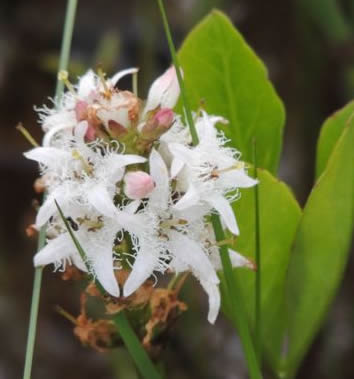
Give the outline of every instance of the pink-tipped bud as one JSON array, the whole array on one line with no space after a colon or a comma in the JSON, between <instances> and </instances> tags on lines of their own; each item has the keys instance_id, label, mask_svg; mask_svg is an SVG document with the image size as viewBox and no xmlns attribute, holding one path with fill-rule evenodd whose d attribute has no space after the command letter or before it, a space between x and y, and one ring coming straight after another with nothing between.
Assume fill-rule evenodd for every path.
<instances>
[{"instance_id":1,"label":"pink-tipped bud","mask_svg":"<svg viewBox=\"0 0 354 379\"><path fill-rule=\"evenodd\" d=\"M82 121L88 118L88 106L87 102L79 100L76 104L75 107L75 112L77 121Z\"/></svg>"},{"instance_id":2,"label":"pink-tipped bud","mask_svg":"<svg viewBox=\"0 0 354 379\"><path fill-rule=\"evenodd\" d=\"M154 120L156 123L158 128L168 129L172 124L174 119L174 112L169 108L161 108L154 116Z\"/></svg>"},{"instance_id":3,"label":"pink-tipped bud","mask_svg":"<svg viewBox=\"0 0 354 379\"><path fill-rule=\"evenodd\" d=\"M132 199L141 199L147 197L151 193L155 186L155 183L150 175L142 171L136 171L134 172L129 172L125 175L124 182L125 184L124 191L127 196Z\"/></svg>"}]
</instances>

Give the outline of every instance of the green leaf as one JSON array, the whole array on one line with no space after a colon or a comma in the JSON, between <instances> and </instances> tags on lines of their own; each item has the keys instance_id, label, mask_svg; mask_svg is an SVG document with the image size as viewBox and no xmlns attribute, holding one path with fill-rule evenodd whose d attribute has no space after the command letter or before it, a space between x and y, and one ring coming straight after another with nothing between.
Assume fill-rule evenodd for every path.
<instances>
[{"instance_id":1,"label":"green leaf","mask_svg":"<svg viewBox=\"0 0 354 379\"><path fill-rule=\"evenodd\" d=\"M332 152L335 145L342 133L346 125L349 120L354 114L354 101L352 101L328 118L323 125L318 142L317 148L316 165L316 179L320 176L326 167L329 158Z\"/></svg>"},{"instance_id":2,"label":"green leaf","mask_svg":"<svg viewBox=\"0 0 354 379\"><path fill-rule=\"evenodd\" d=\"M260 220L261 274L261 325L263 348L273 367L277 365L282 345L285 323L284 303L286 274L290 257L291 246L295 236L298 223L301 217L301 209L288 187L265 170L258 169L259 183L259 214ZM255 206L253 189L246 189L241 191L241 200L234 203L234 209L240 229L240 234L233 248L239 252L254 259L255 249ZM235 273L241 285L249 314L250 323L254 328L255 302L255 273L247 269L235 269Z\"/></svg>"},{"instance_id":3,"label":"green leaf","mask_svg":"<svg viewBox=\"0 0 354 379\"><path fill-rule=\"evenodd\" d=\"M232 144L242 152L244 161L252 161L252 138L256 138L258 142L258 163L260 167L265 168L275 174L277 170L282 143L282 132L285 116L283 106L268 78L265 66L248 45L226 16L219 11L213 11L196 26L187 37L182 46L179 53L179 58L184 74L187 95L193 109L198 109L201 101L205 102L204 106L207 112L224 116L231 123L223 129Z\"/></svg>"},{"instance_id":4,"label":"green leaf","mask_svg":"<svg viewBox=\"0 0 354 379\"><path fill-rule=\"evenodd\" d=\"M344 129L330 157L326 168L317 182L308 199L298 231L289 268L288 283L288 303L289 315L288 334L289 350L286 367L288 378L293 375L320 327L341 280L347 260L352 237L353 225L354 151L354 123L350 122Z\"/></svg>"}]
</instances>

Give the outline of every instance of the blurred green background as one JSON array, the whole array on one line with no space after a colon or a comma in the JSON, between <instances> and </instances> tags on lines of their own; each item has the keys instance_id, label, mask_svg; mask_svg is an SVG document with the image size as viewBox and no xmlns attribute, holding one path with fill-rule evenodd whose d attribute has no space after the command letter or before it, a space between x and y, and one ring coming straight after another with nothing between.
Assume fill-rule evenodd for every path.
<instances>
[{"instance_id":1,"label":"blurred green background","mask_svg":"<svg viewBox=\"0 0 354 379\"><path fill-rule=\"evenodd\" d=\"M354 0L312 0L168 0L166 4L177 47L196 22L215 6L224 10L268 67L270 76L286 107L287 121L280 175L293 189L299 201L304 202L313 183L315 145L321 124L325 118L352 98L354 94ZM20 155L30 147L14 127L21 121L37 140L41 140L41 130L36 124L37 116L32 107L47 103L54 92L57 65L66 1L24 0L0 0L0 147L1 209L0 216L0 379L16 379L22 375L33 274L32 261L36 243L25 236L25 227L35 219L32 201L35 197L32 185L37 173L36 166ZM73 42L70 72L74 77L101 63L108 74L130 66L140 66L139 91L143 98L151 81L169 65L169 54L156 4L154 0L102 1L84 0L79 3ZM44 278L33 374L33 378L70 379L84 379L138 378L129 359L122 349L110 354L101 354L82 347L72 334L72 325L54 310L57 303L76 316L79 309L79 292L72 284L60 280L60 276L47 267ZM209 379L246 378L246 370L239 342L228 323L221 315L214 327L206 321L206 297L195 282L189 282L183 293L191 309L179 320L163 354L167 378L205 378ZM354 262L352 258L346 271L342 286L325 324L300 370L298 378L334 378L348 379L354 377L354 280ZM129 80L121 85L130 86Z\"/></svg>"}]
</instances>

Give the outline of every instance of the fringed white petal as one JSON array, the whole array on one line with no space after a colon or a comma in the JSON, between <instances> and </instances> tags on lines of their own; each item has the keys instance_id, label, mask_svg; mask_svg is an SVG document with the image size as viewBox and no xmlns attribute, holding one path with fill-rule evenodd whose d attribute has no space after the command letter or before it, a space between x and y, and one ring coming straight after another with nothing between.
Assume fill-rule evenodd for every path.
<instances>
[{"instance_id":1,"label":"fringed white petal","mask_svg":"<svg viewBox=\"0 0 354 379\"><path fill-rule=\"evenodd\" d=\"M87 272L87 268L81 257L78 252L76 254L72 254L70 258L71 258L73 264L80 270L84 272Z\"/></svg>"},{"instance_id":2,"label":"fringed white petal","mask_svg":"<svg viewBox=\"0 0 354 379\"><path fill-rule=\"evenodd\" d=\"M88 257L92 263L92 267L95 274L98 280L104 288L109 294L113 296L118 297L120 293L119 287L114 273L113 260L113 256L112 247L113 241L107 241L107 244L101 246L100 251L95 251L93 256Z\"/></svg>"},{"instance_id":3,"label":"fringed white petal","mask_svg":"<svg viewBox=\"0 0 354 379\"><path fill-rule=\"evenodd\" d=\"M96 77L95 73L91 70L88 70L86 74L81 77L78 84L78 96L83 99L84 99L90 96L90 94L94 91L96 91Z\"/></svg>"},{"instance_id":4,"label":"fringed white petal","mask_svg":"<svg viewBox=\"0 0 354 379\"><path fill-rule=\"evenodd\" d=\"M108 217L113 218L117 217L118 213L116 206L114 204L112 199L107 190L105 186L101 185L96 185L87 193L87 197L90 204L99 212Z\"/></svg>"},{"instance_id":5,"label":"fringed white petal","mask_svg":"<svg viewBox=\"0 0 354 379\"><path fill-rule=\"evenodd\" d=\"M208 257L200 245L196 242L187 237L181 233L174 230L170 230L168 234L169 238L168 246L172 254L187 265L194 275L201 281L210 281L214 283L219 283L219 280L215 271Z\"/></svg>"},{"instance_id":6,"label":"fringed white petal","mask_svg":"<svg viewBox=\"0 0 354 379\"><path fill-rule=\"evenodd\" d=\"M110 80L112 86L116 86L118 84L119 80L123 78L125 76L131 74L137 73L139 70L139 68L132 67L134 68L130 68L117 72Z\"/></svg>"},{"instance_id":7,"label":"fringed white petal","mask_svg":"<svg viewBox=\"0 0 354 379\"><path fill-rule=\"evenodd\" d=\"M158 263L159 256L157 251L152 249L145 249L143 245L139 251L136 258L131 272L124 286L123 293L125 297L129 296L135 291L152 275L154 270Z\"/></svg>"},{"instance_id":8,"label":"fringed white petal","mask_svg":"<svg viewBox=\"0 0 354 379\"><path fill-rule=\"evenodd\" d=\"M177 143L170 143L169 142L168 147L173 157L177 159L185 164L192 163L195 161L195 156L193 152L187 147Z\"/></svg>"},{"instance_id":9,"label":"fringed white petal","mask_svg":"<svg viewBox=\"0 0 354 379\"><path fill-rule=\"evenodd\" d=\"M123 211L119 211L118 209L117 214L117 218L116 220L122 228L129 232L130 233L139 236L143 235L146 229L147 224L146 226L147 221L142 214L133 214Z\"/></svg>"},{"instance_id":10,"label":"fringed white petal","mask_svg":"<svg viewBox=\"0 0 354 379\"><path fill-rule=\"evenodd\" d=\"M38 228L42 227L57 211L57 207L54 200L56 200L61 208L62 210L66 206L67 198L63 192L62 188L59 187L51 193L45 200L41 206L37 214L35 223Z\"/></svg>"},{"instance_id":11,"label":"fringed white petal","mask_svg":"<svg viewBox=\"0 0 354 379\"><path fill-rule=\"evenodd\" d=\"M71 154L66 151L53 147L37 147L23 154L28 159L33 160L46 166L49 167L60 165L60 161L63 161L71 159Z\"/></svg>"},{"instance_id":12,"label":"fringed white petal","mask_svg":"<svg viewBox=\"0 0 354 379\"><path fill-rule=\"evenodd\" d=\"M75 138L78 143L85 143L85 142L84 138L88 128L88 122L86 121L80 121L74 129L74 134Z\"/></svg>"},{"instance_id":13,"label":"fringed white petal","mask_svg":"<svg viewBox=\"0 0 354 379\"><path fill-rule=\"evenodd\" d=\"M110 154L106 159L105 165L107 168L109 173L108 178L113 184L122 179L124 172L124 167L131 164L137 164L146 162L146 158L138 155L129 154L125 155L121 154ZM102 173L105 174L107 173Z\"/></svg>"},{"instance_id":14,"label":"fringed white petal","mask_svg":"<svg viewBox=\"0 0 354 379\"><path fill-rule=\"evenodd\" d=\"M165 73L156 79L151 86L149 91L147 100L143 115L159 106L162 108L172 108L176 105L180 92L180 90L176 73L174 66L171 66Z\"/></svg>"},{"instance_id":15,"label":"fringed white petal","mask_svg":"<svg viewBox=\"0 0 354 379\"><path fill-rule=\"evenodd\" d=\"M232 267L247 267L254 270L256 268L255 267L254 263L242 255L235 251L231 249L228 249L229 255L232 265ZM214 267L217 271L222 270L222 264L220 256L220 253L218 249L216 249L210 254L210 259Z\"/></svg>"},{"instance_id":16,"label":"fringed white petal","mask_svg":"<svg viewBox=\"0 0 354 379\"><path fill-rule=\"evenodd\" d=\"M52 263L61 263L64 259L69 258L72 253L75 253L75 248L71 239L69 233L63 233L54 239L50 240L47 245L38 252L34 257L34 264L37 268L37 266L43 266Z\"/></svg>"},{"instance_id":17,"label":"fringed white petal","mask_svg":"<svg viewBox=\"0 0 354 379\"><path fill-rule=\"evenodd\" d=\"M183 210L191 207L197 205L200 199L199 193L193 185L191 183L187 191L179 201L174 205L174 209L179 210Z\"/></svg>"},{"instance_id":18,"label":"fringed white petal","mask_svg":"<svg viewBox=\"0 0 354 379\"><path fill-rule=\"evenodd\" d=\"M219 122L225 124L229 123L228 122L228 121L222 117L218 116L210 116L204 111L202 111L202 117L197 119L199 120L196 123L196 127L198 134L199 140L200 138L201 143L213 141L217 140L216 139L217 133L217 128L216 130L215 124Z\"/></svg>"},{"instance_id":19,"label":"fringed white petal","mask_svg":"<svg viewBox=\"0 0 354 379\"><path fill-rule=\"evenodd\" d=\"M225 187L226 188L249 188L255 186L258 182L258 180L251 178L253 177L248 176L244 169L234 169L236 170L231 170L220 175L220 179Z\"/></svg>"},{"instance_id":20,"label":"fringed white petal","mask_svg":"<svg viewBox=\"0 0 354 379\"><path fill-rule=\"evenodd\" d=\"M154 148L151 152L149 161L150 165L150 173L155 183L155 188L149 196L151 207L159 208L163 210L167 209L168 205L169 197L170 193L169 182L168 170L165 163L160 155Z\"/></svg>"},{"instance_id":21,"label":"fringed white petal","mask_svg":"<svg viewBox=\"0 0 354 379\"><path fill-rule=\"evenodd\" d=\"M206 293L207 293L209 302L208 321L212 324L214 324L218 315L220 309L221 299L218 284L208 281L201 281L201 284Z\"/></svg>"},{"instance_id":22,"label":"fringed white petal","mask_svg":"<svg viewBox=\"0 0 354 379\"><path fill-rule=\"evenodd\" d=\"M205 200L210 204L217 210L225 224L228 229L235 235L239 235L239 230L233 210L227 199L226 199L221 195L215 194L211 196L210 196L206 199Z\"/></svg>"},{"instance_id":23,"label":"fringed white petal","mask_svg":"<svg viewBox=\"0 0 354 379\"><path fill-rule=\"evenodd\" d=\"M185 163L181 160L177 158L174 158L172 161L170 171L171 177L172 179L176 177L180 172L183 168Z\"/></svg>"},{"instance_id":24,"label":"fringed white petal","mask_svg":"<svg viewBox=\"0 0 354 379\"><path fill-rule=\"evenodd\" d=\"M124 211L128 213L129 214L134 214L137 210L139 207L141 203L141 200L134 200L124 207Z\"/></svg>"},{"instance_id":25,"label":"fringed white petal","mask_svg":"<svg viewBox=\"0 0 354 379\"><path fill-rule=\"evenodd\" d=\"M44 147L48 147L51 146L51 143L54 136L59 132L65 130L71 130L75 125L75 120L72 121L74 122L64 124L64 123L53 126L50 130L46 132L43 139L42 144Z\"/></svg>"}]
</instances>

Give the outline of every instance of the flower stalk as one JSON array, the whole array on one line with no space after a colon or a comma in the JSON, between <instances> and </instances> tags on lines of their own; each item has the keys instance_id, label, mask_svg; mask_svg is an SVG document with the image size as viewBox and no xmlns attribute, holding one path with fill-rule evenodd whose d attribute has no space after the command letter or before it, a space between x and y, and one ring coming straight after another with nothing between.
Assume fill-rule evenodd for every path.
<instances>
[{"instance_id":1,"label":"flower stalk","mask_svg":"<svg viewBox=\"0 0 354 379\"><path fill-rule=\"evenodd\" d=\"M162 379L137 337L123 311L121 311L114 316L113 320L118 330L119 334L132 357L142 376L147 379ZM87 270L89 271L89 267L87 263L87 256L84 250L75 236L70 224L56 200L55 202L56 206L68 232L82 259L85 262ZM91 278L102 295L106 295L106 292L102 285L97 278Z\"/></svg>"},{"instance_id":2,"label":"flower stalk","mask_svg":"<svg viewBox=\"0 0 354 379\"><path fill-rule=\"evenodd\" d=\"M257 185L254 188L255 216L255 257L257 270L255 280L255 331L256 351L259 363L261 364L262 360L262 341L261 332L262 334L261 325L261 255L260 232L260 226L259 203L259 189ZM257 151L256 140L254 140L253 158L254 168L254 175L255 179L258 179L257 162Z\"/></svg>"},{"instance_id":3,"label":"flower stalk","mask_svg":"<svg viewBox=\"0 0 354 379\"><path fill-rule=\"evenodd\" d=\"M34 281L30 313L30 317L27 341L24 371L23 375L23 379L30 379L31 375L36 332L38 313L40 297L43 267L36 267L34 277ZM77 0L68 0L63 35L58 71L67 69L70 53L73 30L77 5ZM37 251L41 250L44 246L46 241L46 228L44 225L40 230ZM55 95L58 99L63 91L63 83L59 80L57 80Z\"/></svg>"}]
</instances>

